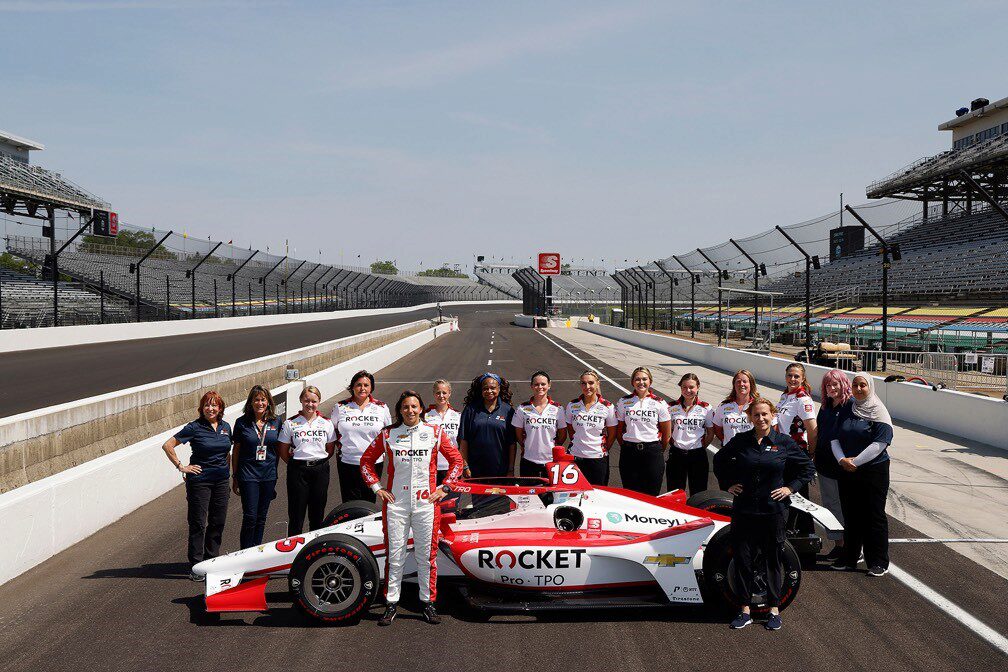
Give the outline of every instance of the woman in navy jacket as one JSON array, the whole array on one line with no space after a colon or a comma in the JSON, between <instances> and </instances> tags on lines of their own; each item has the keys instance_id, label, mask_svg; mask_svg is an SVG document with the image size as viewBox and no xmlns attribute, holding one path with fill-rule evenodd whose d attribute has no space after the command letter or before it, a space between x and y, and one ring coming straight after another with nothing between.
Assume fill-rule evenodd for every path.
<instances>
[{"instance_id":1,"label":"woman in navy jacket","mask_svg":"<svg viewBox=\"0 0 1008 672\"><path fill-rule=\"evenodd\" d=\"M831 449L842 471L839 480L839 491L845 526L845 555L834 565L835 569L854 570L863 547L869 577L880 577L887 573L889 564L888 545L888 522L885 509L890 479L890 460L887 450L893 439L892 420L884 405L874 392L874 379L868 374L860 373L854 376L852 383L853 403L841 408L837 415Z\"/></svg>"},{"instance_id":2,"label":"woman in navy jacket","mask_svg":"<svg viewBox=\"0 0 1008 672\"><path fill-rule=\"evenodd\" d=\"M713 467L719 482L730 483L728 490L734 497L730 528L734 554L737 583L740 595L751 596L755 569L754 560L757 552L761 551L767 579L767 598L770 614L765 627L774 631L782 626L778 608L783 580L782 558L790 495L811 482L816 472L809 457L792 438L775 430L773 424L776 408L769 400L757 396L745 411L754 428L736 435L714 456ZM745 604L731 625L736 630L752 623L749 604Z\"/></svg>"},{"instance_id":3,"label":"woman in navy jacket","mask_svg":"<svg viewBox=\"0 0 1008 672\"><path fill-rule=\"evenodd\" d=\"M278 435L283 419L277 417L274 402L269 390L257 384L250 390L242 416L237 419L234 426L234 448L232 452L232 492L241 496L243 515L239 542L242 549L262 544L269 506L276 495L277 467L278 458L277 447Z\"/></svg>"}]
</instances>

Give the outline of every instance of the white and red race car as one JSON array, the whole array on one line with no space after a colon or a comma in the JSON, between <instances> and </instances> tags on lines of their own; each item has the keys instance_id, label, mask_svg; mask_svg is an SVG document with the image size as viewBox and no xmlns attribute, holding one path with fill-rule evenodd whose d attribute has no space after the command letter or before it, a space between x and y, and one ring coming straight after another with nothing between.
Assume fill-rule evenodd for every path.
<instances>
[{"instance_id":1,"label":"white and red race car","mask_svg":"<svg viewBox=\"0 0 1008 672\"><path fill-rule=\"evenodd\" d=\"M460 499L443 501L437 559L439 588L452 581L472 607L485 612L521 612L558 609L655 607L659 605L713 603L720 608L735 608L744 601L735 591L729 535L731 494L710 490L687 499L682 490L655 497L617 488L591 486L561 447L547 467L550 479L512 477L460 480L454 488ZM271 576L286 575L295 606L308 616L329 623L358 621L379 594L383 579L385 548L381 517L368 502L347 502L330 513L322 529L221 556L196 565L193 572L205 577L208 612L266 611L265 586ZM786 544L782 609L794 599L801 583L801 564L793 546ZM792 506L810 514L826 529L842 529L828 511L794 495ZM405 577L417 576L411 548L405 567ZM761 605L761 594L750 596L755 605Z\"/></svg>"}]
</instances>

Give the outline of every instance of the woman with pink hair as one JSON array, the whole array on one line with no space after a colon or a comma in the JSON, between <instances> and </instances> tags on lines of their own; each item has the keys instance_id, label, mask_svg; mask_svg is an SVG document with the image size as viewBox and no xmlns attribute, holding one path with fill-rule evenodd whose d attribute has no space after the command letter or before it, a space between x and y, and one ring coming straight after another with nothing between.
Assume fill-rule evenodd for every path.
<instances>
[{"instance_id":1,"label":"woman with pink hair","mask_svg":"<svg viewBox=\"0 0 1008 672\"><path fill-rule=\"evenodd\" d=\"M835 428L837 416L842 409L853 404L851 383L844 371L833 369L823 376L821 388L821 404L816 420L817 433L814 456L822 504L833 513L840 522L844 522L840 501L837 478L841 475L841 470L831 450L831 442L835 437ZM843 556L843 537L841 533L829 535L836 545L827 558L837 561Z\"/></svg>"}]
</instances>

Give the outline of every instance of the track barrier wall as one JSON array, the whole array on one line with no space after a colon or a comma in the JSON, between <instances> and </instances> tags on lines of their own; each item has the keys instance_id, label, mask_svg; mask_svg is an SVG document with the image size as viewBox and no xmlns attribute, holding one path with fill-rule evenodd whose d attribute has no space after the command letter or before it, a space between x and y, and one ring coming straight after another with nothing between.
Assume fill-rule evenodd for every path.
<instances>
[{"instance_id":1,"label":"track barrier wall","mask_svg":"<svg viewBox=\"0 0 1008 672\"><path fill-rule=\"evenodd\" d=\"M37 328L6 330L0 331L0 353L39 349L172 336L217 331L272 326L377 315L406 313L427 309L436 310L437 302L422 305L394 308L344 310L340 311L254 316L210 318L187 320ZM520 301L458 301L441 303L442 309L468 305L521 305Z\"/></svg>"},{"instance_id":2,"label":"track barrier wall","mask_svg":"<svg viewBox=\"0 0 1008 672\"><path fill-rule=\"evenodd\" d=\"M10 490L78 465L172 427L189 418L203 392L211 387L221 393L226 402L243 398L254 383L274 387L285 382L285 365L292 364L302 375L314 373L430 327L429 320L417 321L342 338L87 398L26 412L0 419L0 493Z\"/></svg>"},{"instance_id":3,"label":"track barrier wall","mask_svg":"<svg viewBox=\"0 0 1008 672\"><path fill-rule=\"evenodd\" d=\"M0 534L7 542L0 547L0 585L8 581L181 484L181 475L169 465L160 446L180 429L180 425L113 452L0 495ZM273 395L286 391L290 410L304 385L316 385L329 398L345 388L352 374L362 368L377 371L404 357L438 337L458 329L458 322L447 322L403 338L294 382L272 388ZM227 407L224 417L232 425L243 409L244 394L240 401ZM189 460L189 446L179 446L176 451L180 460ZM184 509L180 508L179 515L184 517Z\"/></svg>"},{"instance_id":4,"label":"track barrier wall","mask_svg":"<svg viewBox=\"0 0 1008 672\"><path fill-rule=\"evenodd\" d=\"M935 391L929 386L903 382L886 383L876 376L876 391L894 419L911 423L970 441L1008 449L1008 403L1002 400L945 389ZM582 320L577 323L578 328L643 348L679 357L691 362L728 372L744 369L751 370L759 383L777 389L781 387L786 366L794 361L764 355L699 343L674 337L641 332ZM830 368L805 363L807 377L817 396L823 376ZM851 379L855 374L846 372Z\"/></svg>"}]
</instances>

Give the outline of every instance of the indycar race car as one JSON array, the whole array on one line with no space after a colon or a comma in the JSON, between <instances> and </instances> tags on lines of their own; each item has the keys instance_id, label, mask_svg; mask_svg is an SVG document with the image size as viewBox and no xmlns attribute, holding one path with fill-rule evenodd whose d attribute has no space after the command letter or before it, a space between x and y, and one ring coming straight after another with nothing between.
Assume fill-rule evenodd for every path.
<instances>
[{"instance_id":1,"label":"indycar race car","mask_svg":"<svg viewBox=\"0 0 1008 672\"><path fill-rule=\"evenodd\" d=\"M739 596L733 576L729 537L731 494L710 490L688 498L679 490L655 497L617 488L591 486L563 448L557 448L547 467L549 478L511 477L458 480L452 489L459 497L442 501L437 556L439 587L453 582L470 607L484 613L593 608L634 608L706 603L732 610L750 599L757 613L764 601L759 576L753 596ZM265 586L271 576L286 575L295 606L310 618L331 623L358 621L377 597L383 581L385 548L381 516L370 502L347 502L328 514L324 528L204 561L193 568L194 574L204 577L208 612L266 611ZM793 601L801 583L802 566L795 548L786 542L781 609ZM829 511L793 494L791 506L809 514L826 529L843 529ZM410 547L404 575L416 577L416 564Z\"/></svg>"}]
</instances>

